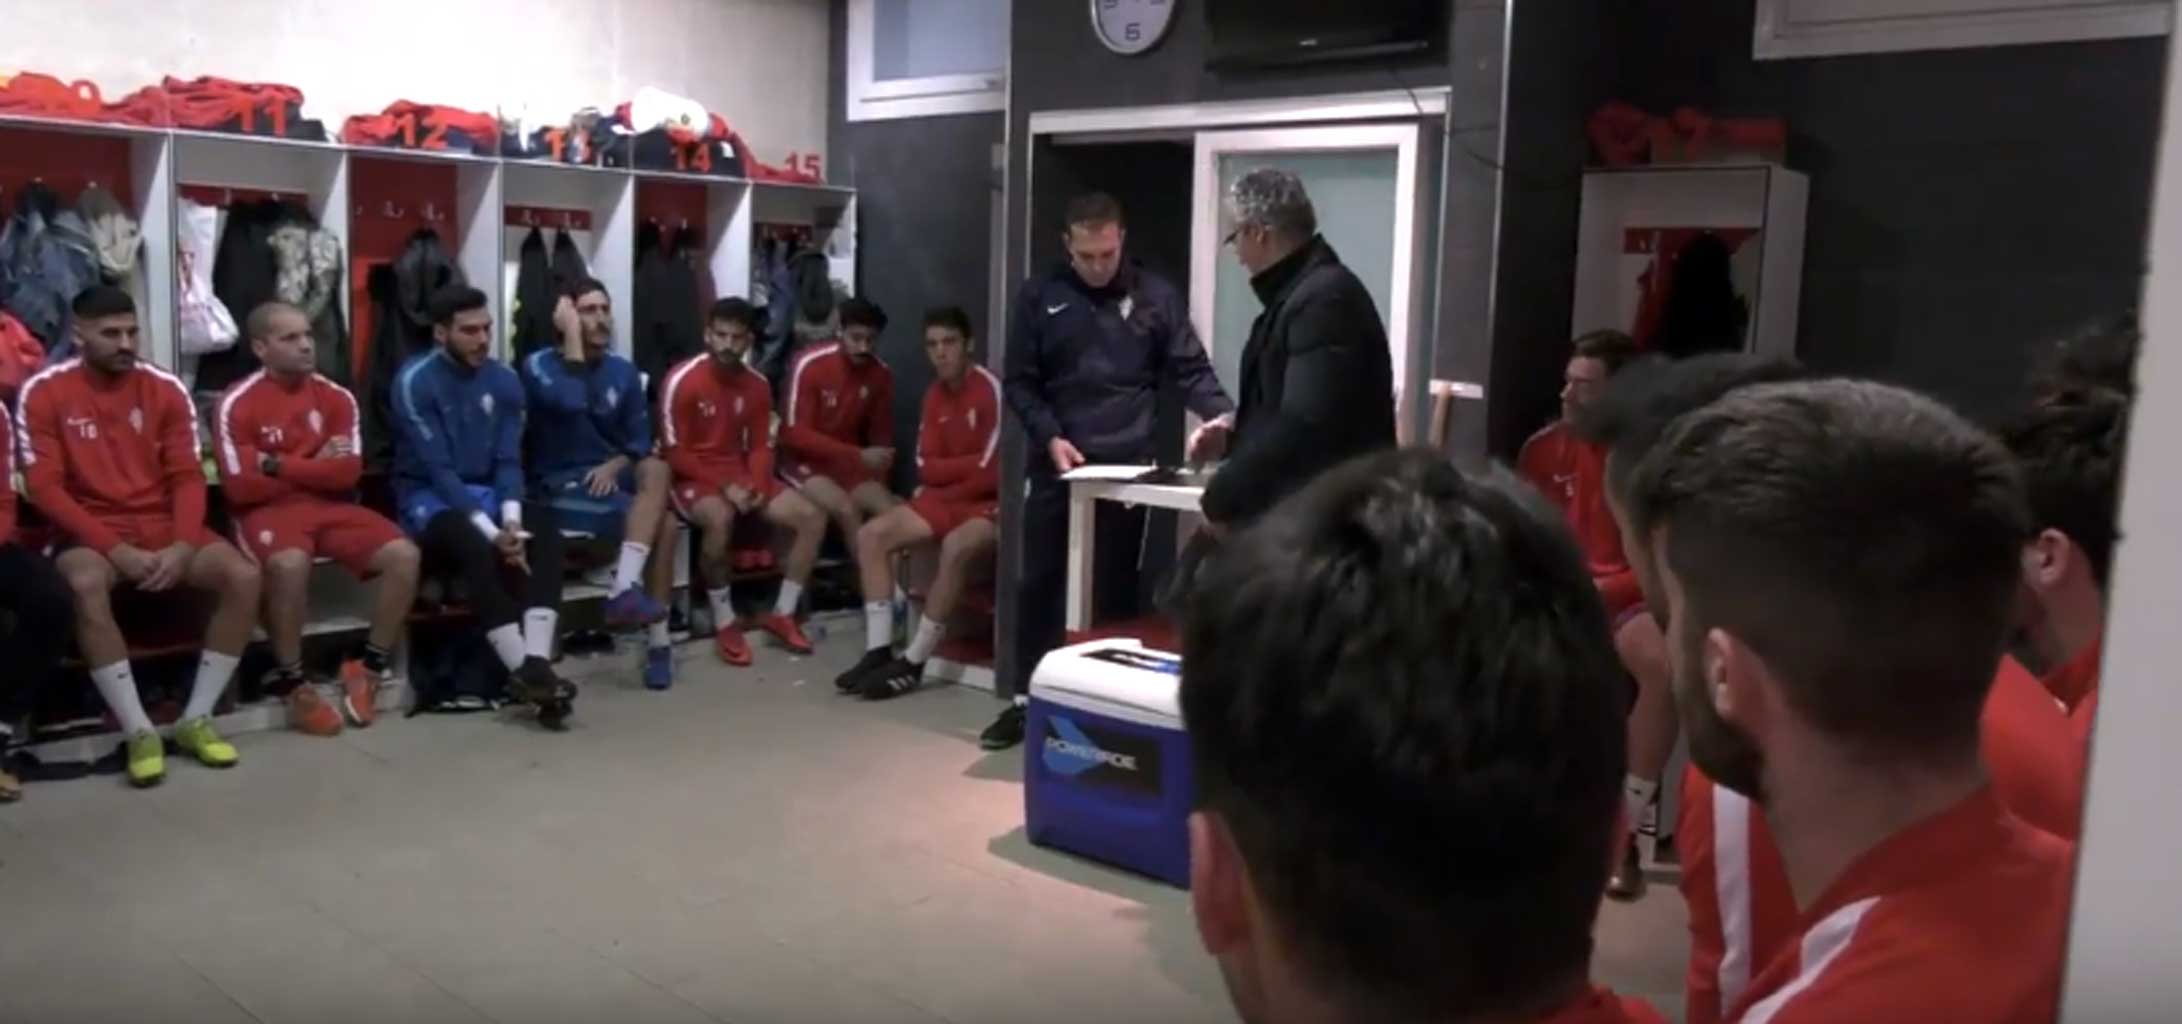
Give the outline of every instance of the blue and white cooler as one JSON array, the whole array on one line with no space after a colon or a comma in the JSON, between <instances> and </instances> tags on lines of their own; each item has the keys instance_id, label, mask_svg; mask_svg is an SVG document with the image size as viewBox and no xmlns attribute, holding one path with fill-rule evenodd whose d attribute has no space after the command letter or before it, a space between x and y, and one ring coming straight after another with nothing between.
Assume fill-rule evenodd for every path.
<instances>
[{"instance_id":1,"label":"blue and white cooler","mask_svg":"<svg viewBox=\"0 0 2182 1024\"><path fill-rule=\"evenodd\" d=\"M1187 822L1194 796L1193 773L1179 705L1181 658L1128 639L1107 639L1071 646L1047 654L1032 676L1027 713L1025 789L1028 834L1031 842L1124 867L1187 888L1189 875Z\"/></svg>"}]
</instances>

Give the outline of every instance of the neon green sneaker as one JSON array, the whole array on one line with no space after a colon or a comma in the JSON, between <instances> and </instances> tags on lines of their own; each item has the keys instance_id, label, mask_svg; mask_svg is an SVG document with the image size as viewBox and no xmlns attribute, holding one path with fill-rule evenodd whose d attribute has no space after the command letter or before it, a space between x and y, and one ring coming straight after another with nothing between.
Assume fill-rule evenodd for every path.
<instances>
[{"instance_id":1,"label":"neon green sneaker","mask_svg":"<svg viewBox=\"0 0 2182 1024\"><path fill-rule=\"evenodd\" d=\"M192 755L204 766L223 769L234 766L239 761L239 755L235 748L215 732L209 717L200 717L178 723L175 727L173 737L178 747Z\"/></svg>"},{"instance_id":2,"label":"neon green sneaker","mask_svg":"<svg viewBox=\"0 0 2182 1024\"><path fill-rule=\"evenodd\" d=\"M127 738L126 771L130 784L138 788L146 788L158 785L164 778L164 751L162 739L156 732L144 732Z\"/></svg>"}]
</instances>

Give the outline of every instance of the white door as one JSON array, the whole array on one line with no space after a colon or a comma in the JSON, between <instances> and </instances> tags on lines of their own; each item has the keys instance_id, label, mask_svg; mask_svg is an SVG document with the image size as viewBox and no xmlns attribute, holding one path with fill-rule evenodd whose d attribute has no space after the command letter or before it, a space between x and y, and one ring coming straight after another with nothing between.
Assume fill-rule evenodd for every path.
<instances>
[{"instance_id":1,"label":"white door","mask_svg":"<svg viewBox=\"0 0 2182 1024\"><path fill-rule=\"evenodd\" d=\"M1192 319L1208 348L1221 381L1231 395L1239 395L1239 364L1251 324L1263 307L1233 253L1222 245L1220 206L1230 186L1244 174L1265 166L1297 174L1314 203L1321 233L1347 266L1364 281L1387 327L1400 422L1406 441L1421 400L1425 372L1419 334L1422 317L1416 314L1419 205L1418 153L1421 128L1414 124L1201 132L1195 138L1191 290Z\"/></svg>"}]
</instances>

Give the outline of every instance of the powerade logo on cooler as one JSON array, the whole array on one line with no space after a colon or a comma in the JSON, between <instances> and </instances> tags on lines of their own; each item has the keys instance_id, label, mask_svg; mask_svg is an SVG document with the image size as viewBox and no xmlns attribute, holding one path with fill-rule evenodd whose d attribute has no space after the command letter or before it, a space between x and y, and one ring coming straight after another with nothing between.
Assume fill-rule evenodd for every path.
<instances>
[{"instance_id":1,"label":"powerade logo on cooler","mask_svg":"<svg viewBox=\"0 0 2182 1024\"><path fill-rule=\"evenodd\" d=\"M1086 659L1103 661L1145 671L1178 676L1181 670L1180 660L1171 656L1147 651L1116 648L1109 648L1085 654Z\"/></svg>"},{"instance_id":2,"label":"powerade logo on cooler","mask_svg":"<svg viewBox=\"0 0 2182 1024\"><path fill-rule=\"evenodd\" d=\"M1101 729L1088 729L1070 717L1050 713L1046 719L1046 734L1043 739L1042 762L1048 770L1071 781L1108 786L1156 796L1160 787L1160 749L1156 742Z\"/></svg>"}]
</instances>

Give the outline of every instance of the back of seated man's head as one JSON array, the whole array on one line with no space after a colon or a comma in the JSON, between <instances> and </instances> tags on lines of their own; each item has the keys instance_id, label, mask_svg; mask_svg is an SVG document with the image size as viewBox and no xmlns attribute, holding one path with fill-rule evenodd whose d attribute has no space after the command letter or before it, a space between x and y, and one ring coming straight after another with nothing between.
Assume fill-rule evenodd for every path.
<instances>
[{"instance_id":1,"label":"back of seated man's head","mask_svg":"<svg viewBox=\"0 0 2182 1024\"><path fill-rule=\"evenodd\" d=\"M1192 898L1203 942L1219 961L1238 1009L1253 1024L1309 1018L1383 1022L1542 1015L1587 992L1591 933L1608 872L1625 752L1622 687L1601 604L1560 517L1510 475L1466 475L1435 454L1412 451L1366 456L1329 472L1229 542L1192 587L1185 623L1182 701L1199 781L1199 813L1191 818Z\"/></svg>"},{"instance_id":2,"label":"back of seated man's head","mask_svg":"<svg viewBox=\"0 0 2182 1024\"><path fill-rule=\"evenodd\" d=\"M1980 712L2011 627L2027 520L2019 471L1999 442L1932 400L1902 389L1864 381L1828 380L1746 386L1675 420L1626 478L1627 529L1649 539L1663 589L1652 606L1668 628L1675 694L1696 763L1711 779L1762 802L1775 773L1804 767L1767 756L1792 740L1821 742L1848 755L1843 761L1869 766L1975 770Z\"/></svg>"}]
</instances>

